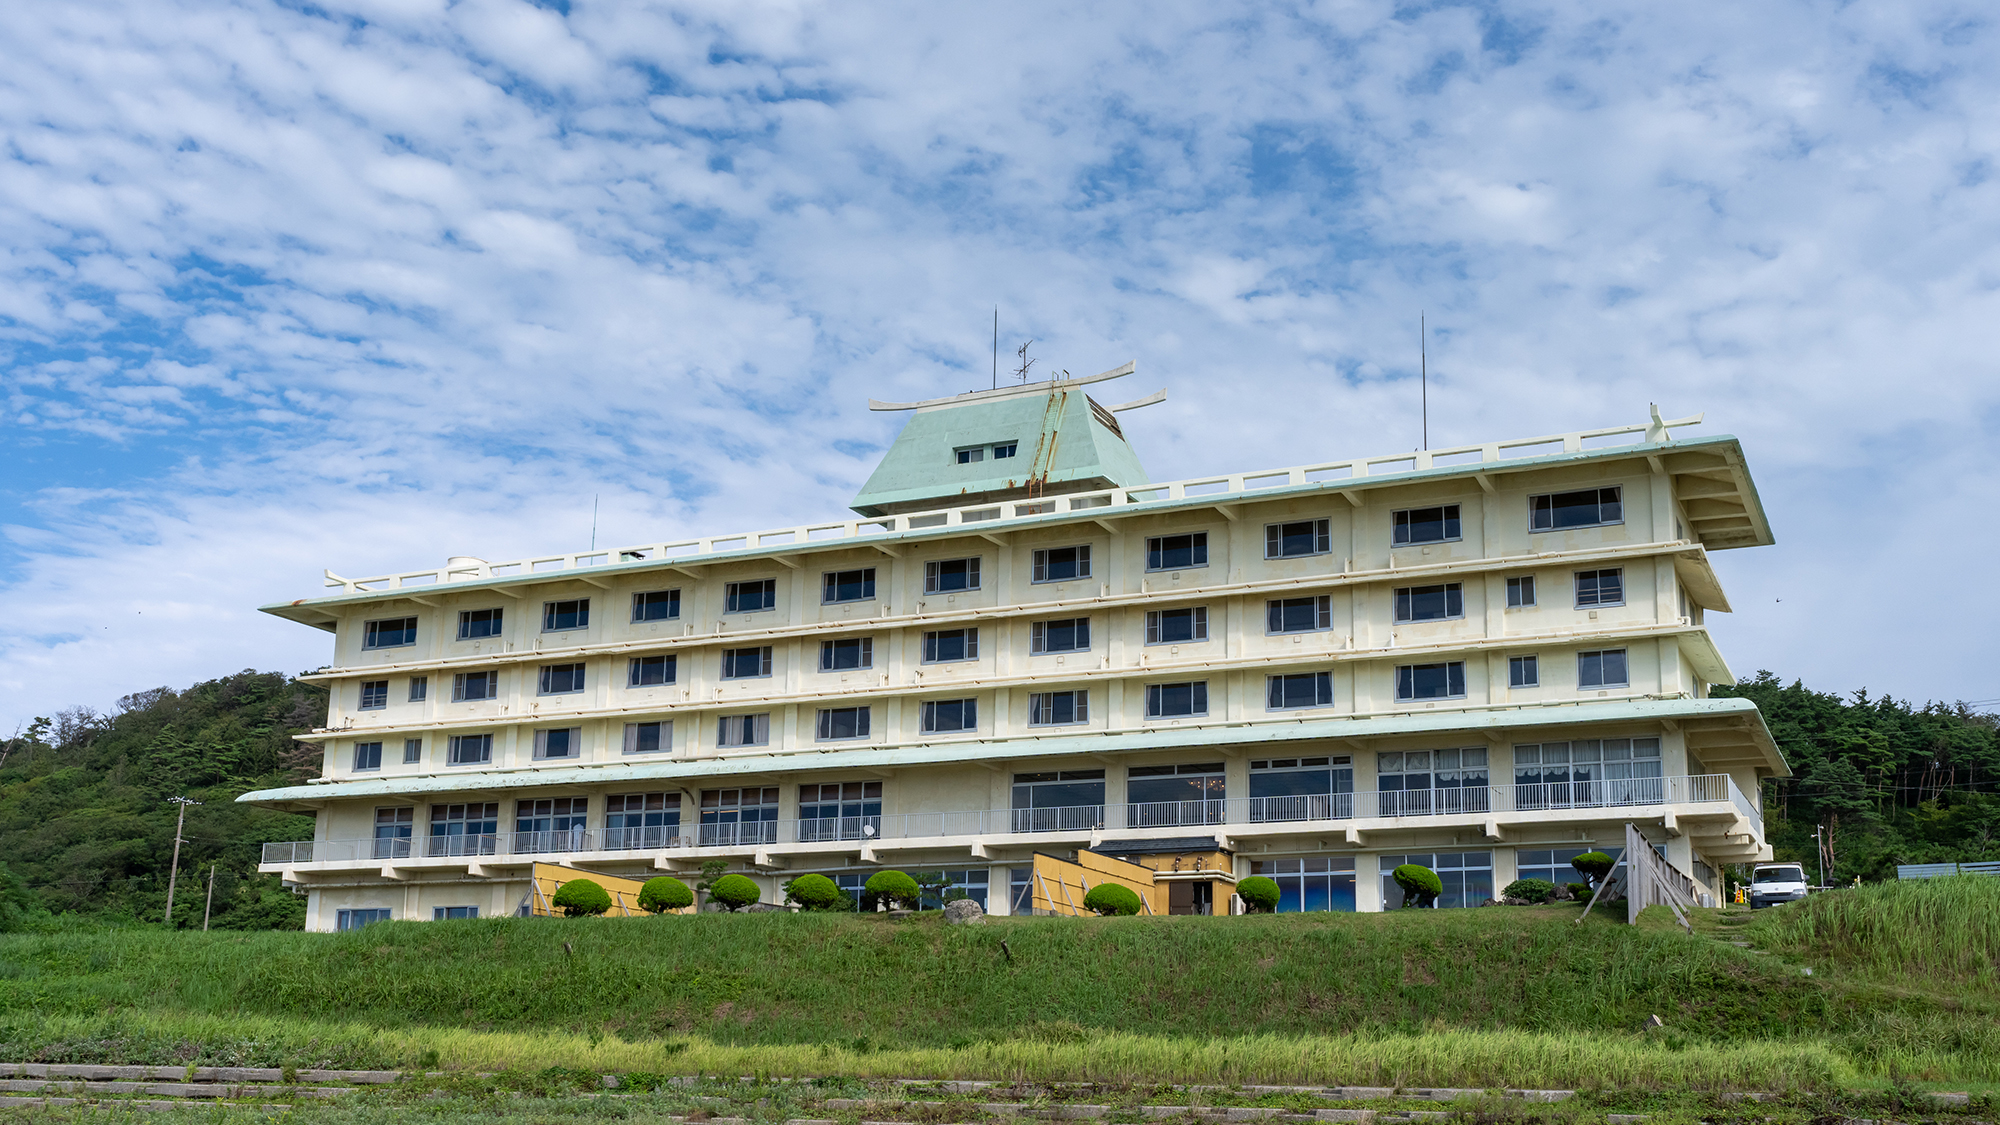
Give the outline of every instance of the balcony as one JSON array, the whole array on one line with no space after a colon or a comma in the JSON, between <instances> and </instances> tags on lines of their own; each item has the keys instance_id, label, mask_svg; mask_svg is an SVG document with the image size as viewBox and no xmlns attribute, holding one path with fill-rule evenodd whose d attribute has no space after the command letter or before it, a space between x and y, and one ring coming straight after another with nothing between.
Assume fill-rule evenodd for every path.
<instances>
[{"instance_id":1,"label":"balcony","mask_svg":"<svg viewBox=\"0 0 2000 1125\"><path fill-rule=\"evenodd\" d=\"M617 858L618 853L654 853L685 848L762 850L798 846L809 852L834 852L912 842L1062 836L1082 842L1108 831L1209 829L1226 826L1235 837L1274 834L1293 824L1342 823L1361 829L1403 826L1426 819L1532 821L1548 817L1578 819L1570 814L1653 817L1671 809L1677 816L1748 821L1757 840L1762 840L1763 821L1755 802L1726 774L1624 780L1337 793L1189 801L720 822L678 826L268 843L263 846L262 865L272 870L309 864L376 866L397 861L460 860L558 854Z\"/></svg>"}]
</instances>

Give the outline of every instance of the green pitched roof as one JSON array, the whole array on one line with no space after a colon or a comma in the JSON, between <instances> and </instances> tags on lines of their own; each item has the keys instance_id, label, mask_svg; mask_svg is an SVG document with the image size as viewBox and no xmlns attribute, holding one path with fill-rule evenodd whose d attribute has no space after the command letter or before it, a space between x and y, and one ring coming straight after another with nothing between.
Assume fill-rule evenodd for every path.
<instances>
[{"instance_id":1,"label":"green pitched roof","mask_svg":"<svg viewBox=\"0 0 2000 1125\"><path fill-rule=\"evenodd\" d=\"M1041 382L913 404L870 403L873 409L913 410L910 419L853 502L853 510L871 516L1046 494L1070 493L1147 484L1150 480L1111 412L1084 393L1082 385L1129 372L1130 366L1087 379ZM1013 445L1013 456L994 457L995 449ZM974 458L961 464L960 451L969 451Z\"/></svg>"}]
</instances>

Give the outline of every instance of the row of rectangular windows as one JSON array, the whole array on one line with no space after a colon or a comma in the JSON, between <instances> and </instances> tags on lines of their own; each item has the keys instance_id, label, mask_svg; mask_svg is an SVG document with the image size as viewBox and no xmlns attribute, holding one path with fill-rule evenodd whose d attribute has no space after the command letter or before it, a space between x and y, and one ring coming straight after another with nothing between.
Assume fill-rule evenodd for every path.
<instances>
[{"instance_id":1,"label":"row of rectangular windows","mask_svg":"<svg viewBox=\"0 0 2000 1125\"><path fill-rule=\"evenodd\" d=\"M1466 694L1464 662L1454 661L1396 667L1396 699L1401 702L1463 698ZM1267 675L1266 707L1273 711L1328 707L1334 703L1330 671ZM1208 685L1205 680L1145 685L1146 718L1198 717L1208 715ZM1089 721L1088 690L1032 693L1029 699L1030 726L1083 724ZM1627 650L1613 649L1578 652L1578 688L1584 690L1629 687ZM977 730L977 701L968 699L923 701L920 705L921 734L956 733ZM820 741L863 739L871 734L872 708L865 706L818 709L815 738ZM769 712L721 717L718 721L717 744L724 747L767 745L769 740ZM650 753L672 748L672 721L626 724L625 753ZM535 731L536 759L573 757L581 752L580 727ZM478 764L490 761L491 734L452 736L448 758L449 764ZM1510 687L1540 687L1537 655L1510 657ZM381 742L356 744L355 770L376 769L381 763ZM404 762L420 761L421 739L406 740ZM387 692L388 681L375 681L363 689Z\"/></svg>"},{"instance_id":2,"label":"row of rectangular windows","mask_svg":"<svg viewBox=\"0 0 2000 1125\"><path fill-rule=\"evenodd\" d=\"M1394 620L1399 624L1463 618L1464 604L1462 582L1394 588ZM1267 633L1274 635L1331 628L1331 596L1320 595L1267 601ZM1207 606L1146 612L1146 641L1149 645L1207 640ZM1625 595L1621 567L1574 571L1574 607L1581 609L1624 605ZM1031 654L1087 650L1088 618L1035 622L1031 626ZM976 629L925 633L925 662L977 659ZM364 631L365 648L383 648L415 644L418 618L410 617L367 622ZM588 624L589 599L546 603L544 614L545 628L558 631ZM460 611L459 639L476 639L500 634L501 608ZM1507 607L1524 608L1537 606L1536 580L1532 575L1507 578ZM653 604L670 604L678 617L679 589L635 595L635 600L657 598ZM824 642L822 671L869 665L826 664L826 646L854 642ZM950 638L943 649L960 655L936 656L938 638ZM738 678L726 670L723 678Z\"/></svg>"},{"instance_id":3,"label":"row of rectangular windows","mask_svg":"<svg viewBox=\"0 0 2000 1125\"><path fill-rule=\"evenodd\" d=\"M1622 523L1621 488L1608 487L1530 497L1531 531L1553 531ZM1460 504L1394 511L1392 541L1395 547L1460 540L1461 536ZM1330 553L1330 520L1316 519L1266 525L1265 558L1277 559ZM1208 532L1150 537L1147 541L1147 570L1156 572L1207 566ZM1087 545L1033 550L1032 582L1061 582L1091 578L1091 548ZM979 558L926 562L925 594L978 590L981 582ZM823 573L822 604L835 604L873 600L876 595L876 569L869 567ZM725 613L761 612L776 608L777 578L726 583ZM681 615L679 589L634 594L631 620L636 623L676 619ZM365 623L363 646L370 649L415 644L416 618L400 618ZM546 602L543 611L543 632L558 632L588 627L590 606L588 598ZM458 636L462 641L500 635L501 608L460 612Z\"/></svg>"}]
</instances>

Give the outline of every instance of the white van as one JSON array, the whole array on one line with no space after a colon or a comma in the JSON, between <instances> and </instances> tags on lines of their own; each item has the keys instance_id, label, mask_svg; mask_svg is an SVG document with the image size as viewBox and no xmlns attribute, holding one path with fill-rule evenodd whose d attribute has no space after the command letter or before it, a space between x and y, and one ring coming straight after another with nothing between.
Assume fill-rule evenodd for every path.
<instances>
[{"instance_id":1,"label":"white van","mask_svg":"<svg viewBox=\"0 0 2000 1125\"><path fill-rule=\"evenodd\" d=\"M1755 909L1806 898L1807 886L1802 866L1796 863L1757 864L1753 869L1749 904Z\"/></svg>"}]
</instances>

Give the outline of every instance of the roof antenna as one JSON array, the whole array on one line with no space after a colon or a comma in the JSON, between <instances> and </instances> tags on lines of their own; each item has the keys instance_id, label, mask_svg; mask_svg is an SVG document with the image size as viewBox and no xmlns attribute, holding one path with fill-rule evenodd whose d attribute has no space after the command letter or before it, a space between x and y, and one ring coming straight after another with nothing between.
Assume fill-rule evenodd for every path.
<instances>
[{"instance_id":1,"label":"roof antenna","mask_svg":"<svg viewBox=\"0 0 2000 1125\"><path fill-rule=\"evenodd\" d=\"M593 494L593 516L592 529L590 543L590 550L594 551L598 519L598 506L599 498L597 494Z\"/></svg>"},{"instance_id":2,"label":"roof antenna","mask_svg":"<svg viewBox=\"0 0 2000 1125\"><path fill-rule=\"evenodd\" d=\"M993 361L992 388L997 390L997 346L998 312L996 304L994 311L993 330Z\"/></svg>"},{"instance_id":3,"label":"roof antenna","mask_svg":"<svg viewBox=\"0 0 2000 1125\"><path fill-rule=\"evenodd\" d=\"M1426 314L1420 309L1420 384L1422 399L1422 433L1423 449L1428 450L1427 368L1427 327Z\"/></svg>"},{"instance_id":4,"label":"roof antenna","mask_svg":"<svg viewBox=\"0 0 2000 1125\"><path fill-rule=\"evenodd\" d=\"M1028 357L1029 346L1035 341L1031 339L1023 343L1017 351L1022 362L1020 367L1013 372L1019 379L1023 383L1027 382L1029 370L1036 361Z\"/></svg>"}]
</instances>

